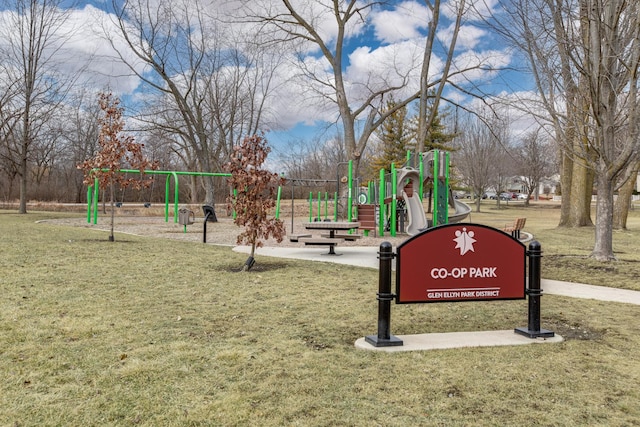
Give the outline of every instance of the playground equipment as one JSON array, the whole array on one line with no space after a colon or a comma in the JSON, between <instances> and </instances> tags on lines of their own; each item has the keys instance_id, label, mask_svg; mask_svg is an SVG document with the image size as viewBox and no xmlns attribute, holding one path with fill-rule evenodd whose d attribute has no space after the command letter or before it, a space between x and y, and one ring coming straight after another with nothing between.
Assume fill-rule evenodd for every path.
<instances>
[{"instance_id":1,"label":"playground equipment","mask_svg":"<svg viewBox=\"0 0 640 427\"><path fill-rule=\"evenodd\" d=\"M328 215L328 209L329 203L328 192L324 191L324 201L322 197L322 192L317 192L317 199L313 200L313 192L309 192L309 222L316 221L331 221ZM338 209L336 208L338 203L338 194L336 191L333 196L333 207L334 205L333 214L333 220L336 221L338 220ZM317 208L315 217L313 214L313 210L314 202L317 203ZM324 217L322 220L321 215L322 209L321 204L324 203Z\"/></svg>"},{"instance_id":2,"label":"playground equipment","mask_svg":"<svg viewBox=\"0 0 640 427\"><path fill-rule=\"evenodd\" d=\"M449 187L449 153L441 150L433 150L419 155L419 169L408 167L398 169L392 164L390 174L381 169L378 192L380 212L377 217L379 235L383 236L386 227L392 236L395 236L398 228L398 202L402 201L407 214L407 220L403 231L410 235L414 235L429 227L462 221L471 213L471 207L466 204L455 199ZM424 192L425 184L430 187L428 204L431 209L433 200L432 219L427 219L423 205L422 196ZM360 205L358 209L364 209L368 213L371 207ZM453 213L448 212L450 207L454 209Z\"/></svg>"},{"instance_id":3,"label":"playground equipment","mask_svg":"<svg viewBox=\"0 0 640 427\"><path fill-rule=\"evenodd\" d=\"M184 231L182 232L186 233L187 229L187 225L192 225L195 221L195 213L191 210L186 208L183 208L179 209L179 214L178 216L179 220L179 224L183 226L184 227Z\"/></svg>"},{"instance_id":4,"label":"playground equipment","mask_svg":"<svg viewBox=\"0 0 640 427\"><path fill-rule=\"evenodd\" d=\"M407 222L405 226L405 232L410 235L414 235L418 233L422 230L428 228L429 226L422 203L417 191L413 192L413 188L420 188L420 172L412 168L402 168L397 171L397 182L406 184L402 187L401 194L404 201L407 215Z\"/></svg>"},{"instance_id":5,"label":"playground equipment","mask_svg":"<svg viewBox=\"0 0 640 427\"><path fill-rule=\"evenodd\" d=\"M332 184L336 184L336 191L332 194L328 191L309 191L308 204L309 208L308 217L309 222L332 221L338 221L340 214L340 183L339 170L338 175L335 180L325 179L301 178L285 178L286 186L291 185L291 233L294 233L294 224L295 208L294 204L296 187L317 187ZM355 194L354 187L356 181L353 177L353 161L341 162L337 165L339 166L343 164L348 165L348 169L346 181L347 186L346 197L346 202L343 213L347 221L353 221L355 216L353 195ZM278 219L279 211L280 195L281 191L279 191L278 202L276 213ZM332 206L332 212L329 211Z\"/></svg>"},{"instance_id":6,"label":"playground equipment","mask_svg":"<svg viewBox=\"0 0 640 427\"><path fill-rule=\"evenodd\" d=\"M165 222L168 222L169 214L170 186L170 182L173 177L174 185L174 206L173 208L174 222L178 224L179 216L178 202L179 188L178 176L182 175L193 176L231 177L231 174L226 173L193 172L183 171L146 170L142 173L152 175L166 175L165 188ZM87 222L96 224L98 220L98 202L99 190L98 181L96 177L93 185L89 185L87 191ZM119 173L127 173L140 174L140 171L135 169L120 169Z\"/></svg>"}]
</instances>

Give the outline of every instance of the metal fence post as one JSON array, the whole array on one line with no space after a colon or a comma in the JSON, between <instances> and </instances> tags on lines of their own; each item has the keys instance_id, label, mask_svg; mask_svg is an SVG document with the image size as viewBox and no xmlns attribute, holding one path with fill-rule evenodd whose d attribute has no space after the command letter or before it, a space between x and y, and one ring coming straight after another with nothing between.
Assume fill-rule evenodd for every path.
<instances>
[{"instance_id":1,"label":"metal fence post","mask_svg":"<svg viewBox=\"0 0 640 427\"><path fill-rule=\"evenodd\" d=\"M394 256L391 243L385 241L381 243L379 250L379 290L377 295L378 305L378 330L377 335L366 336L365 341L376 347L399 346L403 346L403 341L390 333L391 302L395 296L391 291L391 284L392 262Z\"/></svg>"},{"instance_id":2,"label":"metal fence post","mask_svg":"<svg viewBox=\"0 0 640 427\"><path fill-rule=\"evenodd\" d=\"M541 279L541 265L542 251L540 242L534 240L529 244L529 248L527 255L529 259L528 286L526 292L528 296L528 328L516 328L514 332L532 338L542 337L546 338L555 336L554 332L549 330L541 329L540 325L541 309L540 305L541 301L542 291L540 287Z\"/></svg>"}]
</instances>

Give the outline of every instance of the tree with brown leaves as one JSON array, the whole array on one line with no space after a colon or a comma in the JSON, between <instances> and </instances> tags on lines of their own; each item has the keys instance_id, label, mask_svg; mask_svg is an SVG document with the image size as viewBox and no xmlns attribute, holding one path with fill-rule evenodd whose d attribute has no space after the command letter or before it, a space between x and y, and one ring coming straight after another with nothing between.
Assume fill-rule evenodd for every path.
<instances>
[{"instance_id":1,"label":"tree with brown leaves","mask_svg":"<svg viewBox=\"0 0 640 427\"><path fill-rule=\"evenodd\" d=\"M237 236L237 244L246 244L251 245L251 252L243 268L244 271L250 270L254 262L255 248L264 246L261 239L275 238L278 243L282 241L285 234L284 223L280 220L269 216L270 210L274 208L277 187L283 183L283 179L276 173L270 172L262 168L270 149L266 139L259 135L244 138L242 143L234 148L230 161L225 165L225 169L230 173L229 184L237 191L237 195L229 196L227 200L227 208L236 212L235 224L244 227L244 231Z\"/></svg>"},{"instance_id":2,"label":"tree with brown leaves","mask_svg":"<svg viewBox=\"0 0 640 427\"><path fill-rule=\"evenodd\" d=\"M115 192L116 186L123 188L131 186L136 189L148 188L154 177L143 179L128 178L119 170L128 168L139 170L141 177L148 168L154 170L158 168L157 162L148 161L143 153L144 144L137 143L132 136L121 135L124 128L123 109L120 105L120 100L109 93L100 93L99 98L99 104L103 114L100 120L100 133L98 138L99 150L93 158L86 160L77 166L84 174L84 184L91 185L96 178L100 189L109 189L111 210L111 232L108 241L115 241L114 232Z\"/></svg>"}]
</instances>

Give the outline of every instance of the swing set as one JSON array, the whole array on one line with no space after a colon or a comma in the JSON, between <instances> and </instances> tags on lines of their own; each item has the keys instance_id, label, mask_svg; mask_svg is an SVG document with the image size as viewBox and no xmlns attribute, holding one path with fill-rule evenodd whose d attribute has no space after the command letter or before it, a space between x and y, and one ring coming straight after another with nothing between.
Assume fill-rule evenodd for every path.
<instances>
[{"instance_id":1,"label":"swing set","mask_svg":"<svg viewBox=\"0 0 640 427\"><path fill-rule=\"evenodd\" d=\"M144 170L143 173L151 175L166 175L165 186L165 195L164 199L165 207L165 222L169 222L169 213L171 181L173 177L174 186L173 207L173 214L174 222L178 224L179 214L178 204L179 194L179 182L178 177L182 175L189 176L229 177L232 175L227 173L192 172L186 171L172 171L150 170ZM96 178L93 185L89 185L87 191L87 223L97 224L98 220L98 206L99 190L98 179ZM142 173L138 170L134 169L122 169L117 172L128 174L128 173L137 174Z\"/></svg>"}]
</instances>

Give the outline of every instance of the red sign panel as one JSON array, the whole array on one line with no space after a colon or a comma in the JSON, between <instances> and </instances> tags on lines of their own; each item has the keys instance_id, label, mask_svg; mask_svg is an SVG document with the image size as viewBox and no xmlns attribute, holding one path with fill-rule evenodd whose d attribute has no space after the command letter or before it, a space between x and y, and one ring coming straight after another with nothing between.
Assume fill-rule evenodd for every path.
<instances>
[{"instance_id":1,"label":"red sign panel","mask_svg":"<svg viewBox=\"0 0 640 427\"><path fill-rule=\"evenodd\" d=\"M396 278L396 303L447 302L456 301L525 299L525 282L526 246L500 230L479 224L457 223L431 228L403 242L397 249Z\"/></svg>"}]
</instances>

